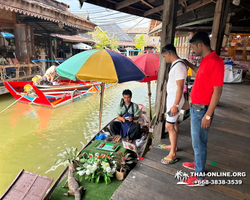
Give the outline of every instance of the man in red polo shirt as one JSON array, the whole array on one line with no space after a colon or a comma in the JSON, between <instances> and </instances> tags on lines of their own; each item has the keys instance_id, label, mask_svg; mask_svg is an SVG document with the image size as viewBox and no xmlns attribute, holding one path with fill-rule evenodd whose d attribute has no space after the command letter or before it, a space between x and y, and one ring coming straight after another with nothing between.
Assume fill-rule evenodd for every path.
<instances>
[{"instance_id":1,"label":"man in red polo shirt","mask_svg":"<svg viewBox=\"0 0 250 200\"><path fill-rule=\"evenodd\" d=\"M222 93L222 89L224 77L224 63L222 59L211 49L210 44L210 40L208 34L203 32L198 32L200 33L195 34L190 41L191 47L196 56L202 56L202 60L200 64L199 68L193 65L189 62L185 61L188 66L197 73L191 93L191 107L190 111L191 115L191 129L192 145L194 150L194 154L195 158L193 163L183 163L184 167L195 170L195 172L200 173L204 173L207 155L207 145L208 131L212 120L213 114ZM194 176L188 178L185 182L190 185L195 186L199 186L204 185L204 177L200 176Z\"/></svg>"}]
</instances>

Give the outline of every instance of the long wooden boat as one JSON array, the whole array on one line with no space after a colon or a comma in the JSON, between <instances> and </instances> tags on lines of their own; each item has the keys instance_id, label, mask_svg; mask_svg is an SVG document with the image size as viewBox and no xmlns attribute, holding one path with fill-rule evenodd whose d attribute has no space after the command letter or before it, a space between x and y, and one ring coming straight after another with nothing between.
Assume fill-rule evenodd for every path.
<instances>
[{"instance_id":1,"label":"long wooden boat","mask_svg":"<svg viewBox=\"0 0 250 200\"><path fill-rule=\"evenodd\" d=\"M101 89L100 82L77 81L65 80L57 81L57 85L43 85L35 86L32 81L7 82L3 82L5 86L15 99L21 102L26 103L30 103L35 105L39 105L52 108L55 108L73 101L89 94L97 92ZM25 93L23 88L27 85L31 85L33 89L33 93ZM107 89L115 84L106 84L104 89Z\"/></svg>"},{"instance_id":2,"label":"long wooden boat","mask_svg":"<svg viewBox=\"0 0 250 200\"><path fill-rule=\"evenodd\" d=\"M44 200L46 200L50 199L50 198L58 185L67 177L68 173L68 167L66 167L56 180L52 186L48 191L44 198ZM115 118L112 120L107 124L95 135L92 138L81 150L79 153L80 154L86 148L94 141L95 141L96 136L101 132L109 132L111 136L111 138L114 137L114 136L110 130L110 123L116 120L116 118ZM139 157L143 157L149 149L149 145L151 144L151 138L149 134L148 135L148 136L143 142L140 146L140 149L137 148L137 152L139 153ZM141 111L144 106L141 104L139 104L140 110ZM120 142L122 146L122 139Z\"/></svg>"}]
</instances>

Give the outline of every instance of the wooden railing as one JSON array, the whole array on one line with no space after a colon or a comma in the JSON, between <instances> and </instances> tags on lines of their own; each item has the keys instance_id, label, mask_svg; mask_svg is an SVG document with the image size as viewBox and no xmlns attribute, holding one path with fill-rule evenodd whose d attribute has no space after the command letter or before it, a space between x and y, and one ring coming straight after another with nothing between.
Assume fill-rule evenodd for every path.
<instances>
[{"instance_id":1,"label":"wooden railing","mask_svg":"<svg viewBox=\"0 0 250 200\"><path fill-rule=\"evenodd\" d=\"M15 64L11 65L0 65L0 83L2 83L5 81L16 81L20 80L29 79L36 75L41 74L41 65L33 64ZM14 78L8 78L6 71L7 68L13 68L13 66L16 70L16 74Z\"/></svg>"}]
</instances>

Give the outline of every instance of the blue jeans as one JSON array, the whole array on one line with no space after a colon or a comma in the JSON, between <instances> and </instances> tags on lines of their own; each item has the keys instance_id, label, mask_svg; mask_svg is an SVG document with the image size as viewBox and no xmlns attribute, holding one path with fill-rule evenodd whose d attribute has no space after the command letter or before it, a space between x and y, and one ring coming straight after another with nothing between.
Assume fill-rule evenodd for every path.
<instances>
[{"instance_id":1,"label":"blue jeans","mask_svg":"<svg viewBox=\"0 0 250 200\"><path fill-rule=\"evenodd\" d=\"M210 129L202 129L201 127L202 119L205 115L207 111L207 109L204 109L200 111L198 111L195 109L191 107L190 109L191 115L191 130L192 144L194 152L195 158L194 162L195 166L195 172L199 173L201 172L205 172L205 167L207 155L207 148L208 130ZM197 177L200 179L204 179L204 177Z\"/></svg>"}]
</instances>

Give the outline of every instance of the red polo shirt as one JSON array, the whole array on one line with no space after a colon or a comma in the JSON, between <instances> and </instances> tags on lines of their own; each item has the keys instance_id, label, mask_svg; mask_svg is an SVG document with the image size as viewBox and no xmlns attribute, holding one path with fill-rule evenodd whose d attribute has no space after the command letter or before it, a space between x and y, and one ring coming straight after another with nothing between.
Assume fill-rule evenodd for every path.
<instances>
[{"instance_id":1,"label":"red polo shirt","mask_svg":"<svg viewBox=\"0 0 250 200\"><path fill-rule=\"evenodd\" d=\"M214 51L210 53L210 54L203 58L200 64L194 83L191 93L191 99L193 104L209 105L214 89L215 86L223 86L224 78L224 63L222 59L217 55L215 51Z\"/></svg>"}]
</instances>

